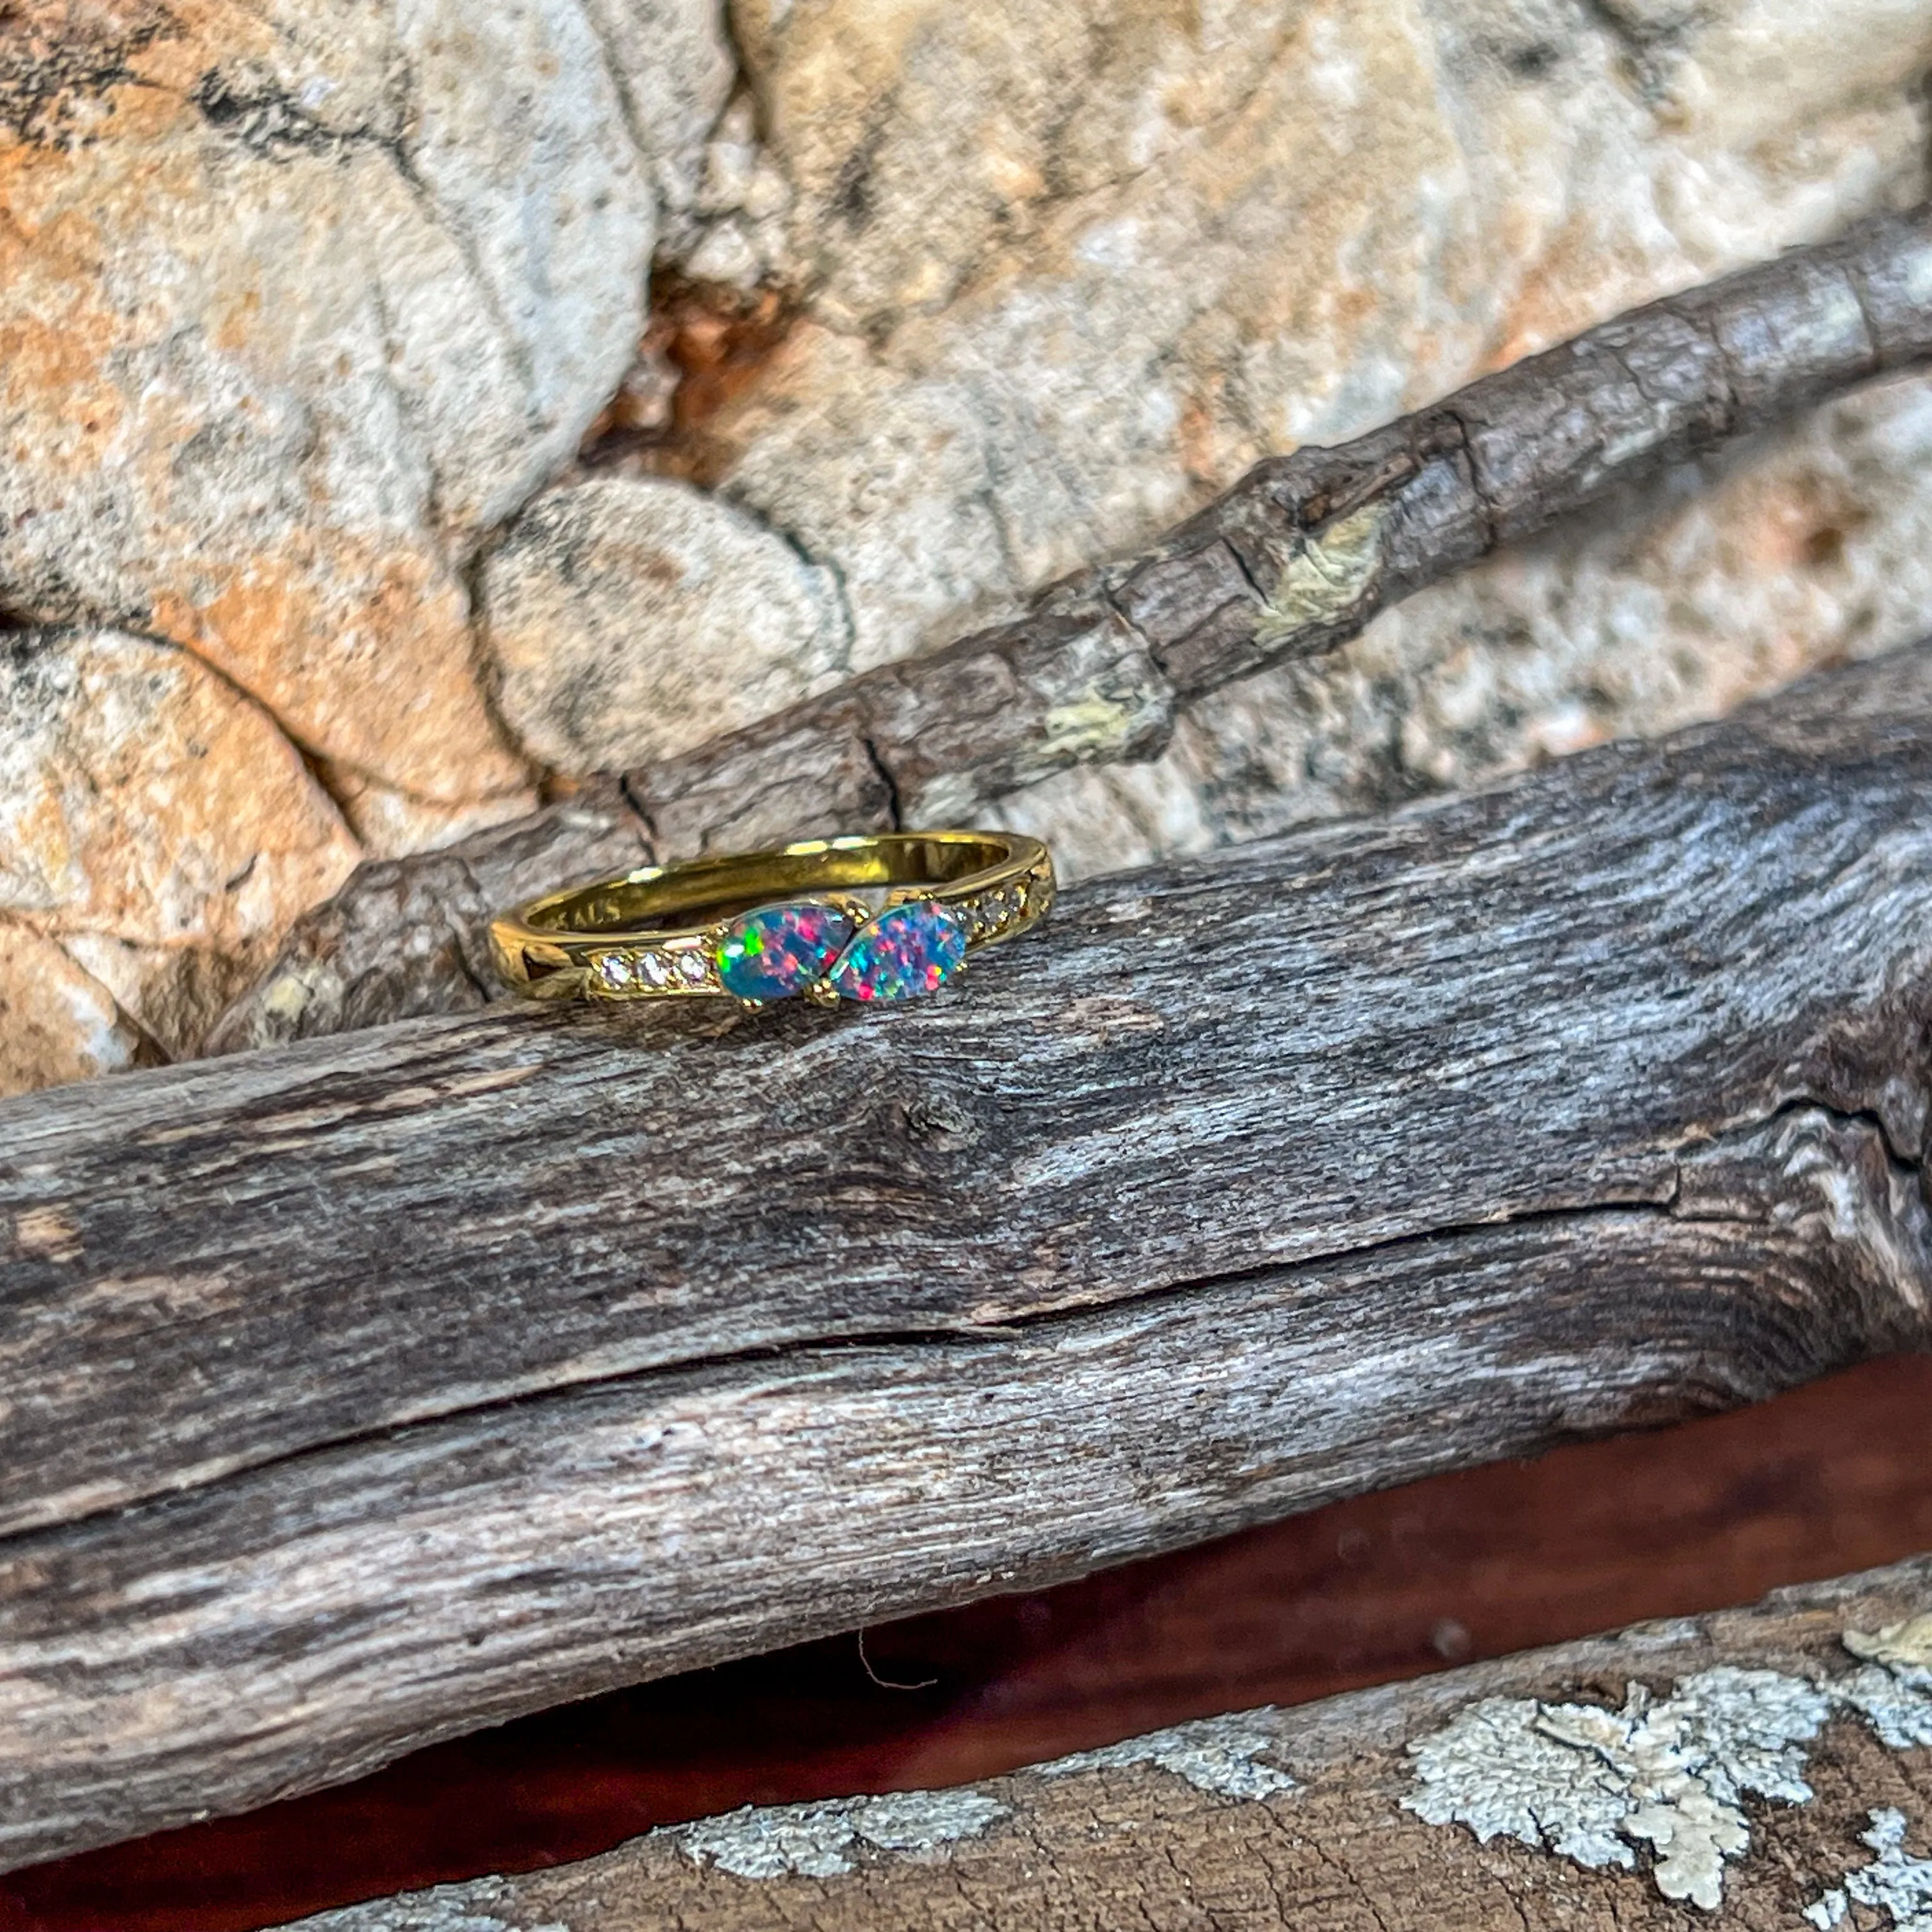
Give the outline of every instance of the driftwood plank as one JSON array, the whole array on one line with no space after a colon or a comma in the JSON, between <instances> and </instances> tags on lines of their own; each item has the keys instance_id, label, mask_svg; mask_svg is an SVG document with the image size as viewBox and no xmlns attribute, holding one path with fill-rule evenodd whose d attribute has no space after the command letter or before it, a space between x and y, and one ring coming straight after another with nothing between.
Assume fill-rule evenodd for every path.
<instances>
[{"instance_id":1,"label":"driftwood plank","mask_svg":"<svg viewBox=\"0 0 1932 1932\"><path fill-rule=\"evenodd\" d=\"M1379 610L1658 467L1783 418L1862 381L1932 358L1932 211L1869 221L1844 238L1627 314L1349 444L1264 460L1221 499L1138 556L1100 566L1046 590L1027 615L923 656L880 668L777 717L440 854L364 866L338 896L301 921L269 973L213 1030L210 1052L275 1043L422 1013L471 1010L490 997L482 933L491 909L542 889L527 883L535 859L555 878L607 871L613 845L682 855L828 830L967 822L982 802L1070 766L1153 755L1189 699L1275 662L1329 650L1357 634Z\"/></svg>"},{"instance_id":2,"label":"driftwood plank","mask_svg":"<svg viewBox=\"0 0 1932 1932\"><path fill-rule=\"evenodd\" d=\"M1693 1928L1892 1927L1932 1895L1932 1558L1864 1575L1779 1592L1754 1608L1655 1624L1292 1710L1264 1709L1190 1724L967 1788L742 1810L650 1832L601 1857L548 1870L442 1887L305 1918L287 1932L622 1932L673 1924L690 1932L1092 1932L1334 1928L1334 1932L1514 1932L1530 1925L1582 1932L1690 1932ZM1477 1708L1496 1717L1492 1756L1432 1786L1418 1774L1471 1736ZM1476 1802L1491 1837L1418 1814L1448 1790ZM1587 1863L1554 1849L1568 1820L1594 1808ZM1510 1798L1540 1806L1543 1831L1511 1832ZM1634 1686L1654 1701L1627 1729ZM1657 1743L1668 1730L1676 1766L1665 1769Z\"/></svg>"},{"instance_id":3,"label":"driftwood plank","mask_svg":"<svg viewBox=\"0 0 1932 1932\"><path fill-rule=\"evenodd\" d=\"M883 1014L496 1010L49 1092L0 1106L0 1854L23 1862L350 1775L419 1742L598 1688L1167 1548L1342 1494L1601 1430L1752 1399L1868 1354L1932 1341L1932 1245L1923 1174L1932 1056L1932 646L1918 646L1653 746L1607 747L1493 793L1088 886L955 994Z\"/></svg>"}]
</instances>

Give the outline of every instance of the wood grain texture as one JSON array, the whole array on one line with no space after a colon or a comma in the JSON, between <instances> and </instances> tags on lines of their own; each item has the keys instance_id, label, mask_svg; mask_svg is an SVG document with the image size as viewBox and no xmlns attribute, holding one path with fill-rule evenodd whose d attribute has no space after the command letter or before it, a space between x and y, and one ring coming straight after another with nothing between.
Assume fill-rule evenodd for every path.
<instances>
[{"instance_id":1,"label":"wood grain texture","mask_svg":"<svg viewBox=\"0 0 1932 1932\"><path fill-rule=\"evenodd\" d=\"M490 912L566 877L608 870L609 845L646 840L660 855L682 856L820 832L969 822L982 803L1071 766L1154 755L1190 698L1278 662L1328 651L1357 634L1379 610L1654 469L1780 420L1856 383L1932 358L1932 213L1872 220L1844 238L1630 313L1349 444L1272 458L1143 554L1103 564L1047 590L1026 615L928 655L879 668L817 699L574 801L569 811L486 831L443 853L362 868L335 899L300 921L273 968L212 1030L208 1051L267 1045L419 1014L472 1010L493 997L482 932ZM536 852L550 870L538 886L527 884Z\"/></svg>"},{"instance_id":2,"label":"wood grain texture","mask_svg":"<svg viewBox=\"0 0 1932 1932\"><path fill-rule=\"evenodd\" d=\"M838 1867L751 1874L727 1868L789 1827L791 1847L828 1842L824 1808L735 1814L692 1828L658 1829L582 1864L436 1888L308 1918L288 1932L628 1932L673 1924L687 1932L847 1932L888 1926L912 1932L1110 1932L1127 1924L1154 1931L1515 1932L1528 1925L1580 1932L1687 1932L1713 1924L1787 1932L1808 1907L1873 1858L1862 1837L1881 1806L1904 1814L1907 1856L1932 1856L1932 1750L1888 1749L1858 1716L1841 1708L1805 1749L1804 1802L1749 1802L1750 1847L1726 1864L1720 1912L1660 1895L1648 1850L1626 1868L1587 1869L1504 1836L1482 1845L1462 1826L1429 1824L1404 1807L1417 1788L1409 1747L1484 1698L1532 1699L1620 1708L1634 1684L1662 1697L1683 1678L1726 1667L1829 1685L1856 1668L1843 1639L1932 1610L1932 1559L1857 1576L1778 1592L1756 1607L1651 1625L1287 1711L1263 1710L1207 1730L1242 1741L1232 1762L1276 1775L1275 1788L1211 1790L1180 1770L1116 1753L1112 1762L1027 1770L970 1788L989 1815L974 1828L920 1847L909 1820L946 1821L944 1793L885 1813L884 1845L855 1837L834 1852ZM1876 1911L1846 1924L1889 1924Z\"/></svg>"},{"instance_id":3,"label":"wood grain texture","mask_svg":"<svg viewBox=\"0 0 1932 1932\"><path fill-rule=\"evenodd\" d=\"M652 1828L741 1808L967 1784L1228 1710L1291 1705L1570 1640L1642 1620L1717 1611L1792 1581L1893 1564L1932 1548L1932 1354L1870 1361L1748 1408L1400 1485L1041 1591L995 1598L582 1700L409 1755L370 1777L248 1812L0 1875L0 1928L15 1932L246 1932L369 1898L593 1858Z\"/></svg>"},{"instance_id":4,"label":"wood grain texture","mask_svg":"<svg viewBox=\"0 0 1932 1932\"><path fill-rule=\"evenodd\" d=\"M0 1850L17 1863L353 1775L415 1744L598 1688L1115 1562L1372 1487L1604 1429L1740 1402L1931 1335L1932 1246L1923 1176L1932 1052L1932 646L1918 646L1654 746L1610 746L1493 793L1088 886L955 994L883 1013L495 1010L50 1092L0 1106L0 1301L9 1403L0 1420Z\"/></svg>"}]
</instances>

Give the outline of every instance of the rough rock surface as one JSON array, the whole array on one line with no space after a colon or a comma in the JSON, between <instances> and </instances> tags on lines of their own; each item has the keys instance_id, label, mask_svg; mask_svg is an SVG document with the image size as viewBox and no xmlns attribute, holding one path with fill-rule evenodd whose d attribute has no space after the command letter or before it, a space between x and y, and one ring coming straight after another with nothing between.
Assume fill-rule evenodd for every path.
<instances>
[{"instance_id":1,"label":"rough rock surface","mask_svg":"<svg viewBox=\"0 0 1932 1932\"><path fill-rule=\"evenodd\" d=\"M220 675L126 638L52 646L36 680L11 660L0 744L9 783L5 902L93 976L70 1000L55 969L34 994L42 1048L9 1047L7 1080L17 1086L111 1064L129 1020L96 1012L104 985L169 1052L185 1051L292 916L334 887L362 849L415 850L536 803L526 764L490 716L478 676L465 572L478 542L570 454L634 352L652 254L667 221L688 224L704 142L731 80L719 22L705 0L514 0L481 10L433 0L381 7L293 0L26 0L0 12L0 614L18 622L126 626L190 649ZM107 716L88 717L90 680L112 693ZM300 746L350 824L303 769Z\"/></svg>"},{"instance_id":2,"label":"rough rock surface","mask_svg":"<svg viewBox=\"0 0 1932 1932\"><path fill-rule=\"evenodd\" d=\"M808 315L766 374L712 425L721 484L840 569L850 592L862 666L950 634L1079 563L1143 538L1271 451L1351 436L1619 309L1827 233L1886 196L1918 190L1925 131L1916 81L1932 56L1932 7L1870 0L1831 10L1731 0L1668 22L1556 3L1503 7L1482 0L1088 0L1082 5L860 0L808 8L749 0L734 13L791 190L788 272L812 289Z\"/></svg>"},{"instance_id":3,"label":"rough rock surface","mask_svg":"<svg viewBox=\"0 0 1932 1932\"><path fill-rule=\"evenodd\" d=\"M487 633L499 671L499 709L531 752L549 765L573 771L620 770L668 757L778 710L832 682L849 663L849 628L832 573L804 562L785 541L719 498L670 479L608 478L542 496L486 562L482 581Z\"/></svg>"},{"instance_id":4,"label":"rough rock surface","mask_svg":"<svg viewBox=\"0 0 1932 1932\"><path fill-rule=\"evenodd\" d=\"M112 996L71 959L56 943L10 920L0 920L0 1096L118 1070L157 1056L143 1054L141 1036L122 1016Z\"/></svg>"},{"instance_id":5,"label":"rough rock surface","mask_svg":"<svg viewBox=\"0 0 1932 1932\"><path fill-rule=\"evenodd\" d=\"M131 1033L116 1002L170 1054L186 1051L301 909L335 890L360 855L338 809L262 708L182 649L115 632L52 631L0 636L0 906L16 968L5 976L26 1006L10 1023L0 1088L38 1084L35 1073L126 1064ZM43 1043L34 1049L14 1029L28 1012Z\"/></svg>"},{"instance_id":6,"label":"rough rock surface","mask_svg":"<svg viewBox=\"0 0 1932 1932\"><path fill-rule=\"evenodd\" d=\"M1634 302L1816 237L1924 191L1932 0L737 0L726 23L715 0L400 0L373 10L343 0L19 0L0 17L0 622L122 628L184 646L266 708L373 856L422 849L534 803L533 778L658 757L820 686L1001 615L1060 572L1143 539L1273 450L1348 436ZM1724 466L1712 501L1628 504L1413 603L1337 658L1217 694L1153 766L1056 780L1010 803L1086 871L1475 778L1613 730L1664 729L1822 662L1924 628L1924 392L1901 388ZM202 990L89 951L82 964L171 1052L255 940L214 940ZM757 326L670 344L644 328L652 264L683 289L753 304ZM152 861L101 847L92 874L104 892ZM91 1020L34 1075L60 1078L92 1048ZM626 434L572 471L584 433L616 422ZM23 758L47 732L8 716L0 728ZM148 827L190 854L201 832L188 816ZM190 926L229 933L215 890Z\"/></svg>"},{"instance_id":7,"label":"rough rock surface","mask_svg":"<svg viewBox=\"0 0 1932 1932\"><path fill-rule=\"evenodd\" d=\"M0 23L0 605L28 617L118 620L188 644L264 704L305 749L393 790L446 806L520 790L526 775L490 719L475 678L463 566L475 543L567 457L623 373L639 332L666 176L689 176L730 76L716 20L702 0L512 0L482 10L432 0L371 9L347 0L110 0L98 7L28 0Z\"/></svg>"}]
</instances>

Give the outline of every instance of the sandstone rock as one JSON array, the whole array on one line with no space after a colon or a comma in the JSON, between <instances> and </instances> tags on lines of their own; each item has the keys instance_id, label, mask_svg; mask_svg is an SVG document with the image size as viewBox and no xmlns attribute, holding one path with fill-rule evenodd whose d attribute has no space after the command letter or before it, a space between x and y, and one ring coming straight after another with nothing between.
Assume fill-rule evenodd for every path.
<instances>
[{"instance_id":1,"label":"sandstone rock","mask_svg":"<svg viewBox=\"0 0 1932 1932\"><path fill-rule=\"evenodd\" d=\"M1932 54L1932 7L1924 0L1858 0L1830 13L1766 0L1616 13L1480 0L1216 0L1214 2L848 0L811 7L744 0L734 13L790 194L788 274L811 292L805 321L759 382L709 424L722 489L785 530L848 585L861 667L986 621L1081 561L1138 542L1269 452L1352 434L1623 307L1820 234L1922 184L1925 122L1916 82Z\"/></svg>"},{"instance_id":2,"label":"sandstone rock","mask_svg":"<svg viewBox=\"0 0 1932 1932\"><path fill-rule=\"evenodd\" d=\"M827 570L806 563L783 538L722 500L677 482L651 478L599 479L541 498L488 560L482 580L488 634L500 676L500 712L533 756L566 772L620 770L664 758L774 711L834 680L850 662L850 635L836 580Z\"/></svg>"},{"instance_id":3,"label":"sandstone rock","mask_svg":"<svg viewBox=\"0 0 1932 1932\"><path fill-rule=\"evenodd\" d=\"M444 808L518 791L526 775L498 737L474 679L461 566L477 542L569 454L622 374L639 332L661 199L682 207L693 199L702 144L730 81L718 21L703 0L512 0L482 9L428 0L373 10L345 0L250 0L242 4L26 0L0 26L0 605L31 617L109 618L184 641L266 704L305 748L380 787Z\"/></svg>"},{"instance_id":4,"label":"sandstone rock","mask_svg":"<svg viewBox=\"0 0 1932 1932\"><path fill-rule=\"evenodd\" d=\"M0 1098L49 1084L122 1070L148 1058L138 1030L130 1024L104 987L80 969L55 942L9 920L0 919Z\"/></svg>"},{"instance_id":5,"label":"sandstone rock","mask_svg":"<svg viewBox=\"0 0 1932 1932\"><path fill-rule=\"evenodd\" d=\"M763 282L782 274L789 256L784 218L790 207L790 189L782 172L757 139L755 105L749 94L742 94L725 110L706 146L704 172L695 204L697 215L708 220L682 253L685 272L698 281L727 284L748 292Z\"/></svg>"},{"instance_id":6,"label":"sandstone rock","mask_svg":"<svg viewBox=\"0 0 1932 1932\"><path fill-rule=\"evenodd\" d=\"M46 981L31 994L42 1046L10 1048L10 1077L18 1084L70 1076L77 1058L112 1064L115 1004L170 1054L190 1050L224 1002L256 970L295 914L336 890L360 854L338 812L262 708L181 649L110 631L21 632L0 638L0 915ZM74 1021L63 1036L58 1016L65 1010Z\"/></svg>"},{"instance_id":7,"label":"sandstone rock","mask_svg":"<svg viewBox=\"0 0 1932 1932\"><path fill-rule=\"evenodd\" d=\"M737 76L712 0L404 0L373 11L344 0L21 0L0 23L0 614L80 626L50 652L86 654L113 623L188 645L259 731L260 803L218 787L231 838L188 777L187 728L158 724L144 765L153 799L91 838L82 889L0 903L171 1049L351 856L434 845L531 802L530 759L569 772L658 760L856 670L1004 616L1062 571L1142 541L1271 451L1346 436L1624 306L1819 235L1923 190L1932 0L734 0ZM1472 781L1612 731L1658 730L1917 626L1932 484L1922 481L1920 392L1898 388L1712 473L1712 500L1624 505L1407 606L1334 661L1276 673L1201 704L1157 764L1054 780L1009 802L1084 870ZM77 800L132 741L88 738L56 693L50 714L0 717L0 751L24 796ZM662 325L634 364L652 251L662 288L726 284L757 317L700 382ZM542 496L594 422L632 440L623 463ZM224 884L259 848L278 883L258 917Z\"/></svg>"},{"instance_id":8,"label":"sandstone rock","mask_svg":"<svg viewBox=\"0 0 1932 1932\"><path fill-rule=\"evenodd\" d=\"M540 795L532 786L448 803L427 799L380 784L352 768L317 759L314 767L368 856L376 859L422 853L448 845L488 826L521 817L538 808Z\"/></svg>"},{"instance_id":9,"label":"sandstone rock","mask_svg":"<svg viewBox=\"0 0 1932 1932\"><path fill-rule=\"evenodd\" d=\"M1648 735L1718 715L1814 669L1914 641L1932 628L1932 382L1917 377L1877 387L1832 406L1802 426L1674 476L1410 598L1331 658L1292 664L1222 691L1192 709L1165 754L1152 764L1068 772L1003 801L1001 820L1052 839L1069 875L1090 874L1350 812L1385 809L1435 790L1468 787L1617 736Z\"/></svg>"}]
</instances>

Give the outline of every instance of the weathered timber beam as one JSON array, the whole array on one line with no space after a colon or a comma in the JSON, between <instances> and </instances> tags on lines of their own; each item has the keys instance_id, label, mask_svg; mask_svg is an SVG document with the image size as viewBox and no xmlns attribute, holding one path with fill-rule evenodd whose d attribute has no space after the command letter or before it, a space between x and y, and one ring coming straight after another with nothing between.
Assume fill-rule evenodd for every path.
<instances>
[{"instance_id":1,"label":"weathered timber beam","mask_svg":"<svg viewBox=\"0 0 1932 1932\"><path fill-rule=\"evenodd\" d=\"M305 1919L286 1932L428 1932L467 1925L515 1932L624 1932L674 1924L686 1932L937 1932L983 1926L1006 1932L1207 1932L1277 1928L1310 1932L1518 1932L1528 1925L1581 1932L1688 1932L1718 1926L1892 1928L1932 1900L1932 1558L1776 1593L1755 1607L1659 1624L1306 1706L1214 1718L968 1787L742 1810L655 1831L583 1863L388 1898ZM1490 1834L1485 1844L1456 1815L1458 1804Z\"/></svg>"},{"instance_id":2,"label":"weathered timber beam","mask_svg":"<svg viewBox=\"0 0 1932 1932\"><path fill-rule=\"evenodd\" d=\"M1094 568L1047 590L1027 616L923 656L880 668L770 720L440 854L364 866L335 898L300 922L272 969L213 1030L209 1051L265 1045L424 1013L472 1010L491 996L482 933L492 910L564 878L612 868L612 853L680 854L834 830L964 821L982 802L1072 765L1152 755L1189 698L1279 661L1329 650L1358 634L1379 610L1654 469L1792 415L1858 382L1932 358L1932 212L1869 221L1845 237L1632 312L1351 443L1273 458L1144 554Z\"/></svg>"},{"instance_id":3,"label":"weathered timber beam","mask_svg":"<svg viewBox=\"0 0 1932 1932\"><path fill-rule=\"evenodd\" d=\"M1168 1548L1345 1494L1610 1428L1750 1400L1865 1355L1932 1342L1932 1248L1924 1175L1932 1057L1932 646L1915 647L1653 746L1609 746L1490 794L1312 832L1071 891L1048 924L942 998L883 1012L495 1010L50 1091L0 1106L0 1856L27 1861L351 1775L417 1743L599 1688Z\"/></svg>"}]
</instances>

